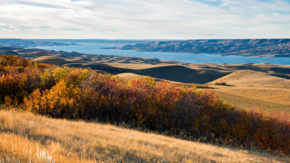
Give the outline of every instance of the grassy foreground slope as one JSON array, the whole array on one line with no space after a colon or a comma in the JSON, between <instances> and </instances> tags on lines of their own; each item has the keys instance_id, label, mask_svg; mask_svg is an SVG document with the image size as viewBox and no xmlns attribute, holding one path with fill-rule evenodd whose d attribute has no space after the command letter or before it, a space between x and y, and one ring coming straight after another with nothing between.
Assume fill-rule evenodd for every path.
<instances>
[{"instance_id":1,"label":"grassy foreground slope","mask_svg":"<svg viewBox=\"0 0 290 163\"><path fill-rule=\"evenodd\" d=\"M72 163L79 162L169 162L182 162L186 163L201 162L271 162L289 162L289 160L272 156L266 154L256 153L214 146L202 143L192 142L150 133L145 133L133 130L118 127L108 124L99 124L90 122L78 121L58 120L32 114L28 112L23 113L11 111L0 110L0 162L21 162L29 162L30 159L33 162L68 162Z\"/></svg>"}]
</instances>

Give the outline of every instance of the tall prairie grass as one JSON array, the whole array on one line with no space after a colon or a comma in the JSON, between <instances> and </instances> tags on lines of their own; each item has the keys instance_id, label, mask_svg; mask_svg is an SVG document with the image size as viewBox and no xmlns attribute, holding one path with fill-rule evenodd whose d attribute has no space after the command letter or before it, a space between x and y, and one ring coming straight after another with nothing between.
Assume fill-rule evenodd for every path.
<instances>
[{"instance_id":1,"label":"tall prairie grass","mask_svg":"<svg viewBox=\"0 0 290 163\"><path fill-rule=\"evenodd\" d=\"M40 124L36 127L36 122L32 120L36 120L39 118L31 114L16 113L12 111L8 112L9 111L0 110L0 163L29 163L27 162L36 163L42 162L44 163L73 162L81 162L78 153L74 153L68 154L62 146L59 141L50 141L48 137L50 133L51 135L49 128L45 127L40 127L44 124ZM88 160L84 159L84 161L89 162L93 162ZM27 121L28 117L31 120Z\"/></svg>"},{"instance_id":2,"label":"tall prairie grass","mask_svg":"<svg viewBox=\"0 0 290 163\"><path fill-rule=\"evenodd\" d=\"M49 163L53 162L60 163L81 163L100 162L111 163L130 162L134 163L141 162L185 163L206 162L240 162L244 163L251 162L264 162L268 163L277 162L290 162L288 158L275 157L267 154L216 146L168 137L152 133L145 133L108 124L99 124L94 122L74 121L55 119L35 115L31 113L27 112L0 110L0 162L24 163L29 162L37 163L42 162Z\"/></svg>"}]
</instances>

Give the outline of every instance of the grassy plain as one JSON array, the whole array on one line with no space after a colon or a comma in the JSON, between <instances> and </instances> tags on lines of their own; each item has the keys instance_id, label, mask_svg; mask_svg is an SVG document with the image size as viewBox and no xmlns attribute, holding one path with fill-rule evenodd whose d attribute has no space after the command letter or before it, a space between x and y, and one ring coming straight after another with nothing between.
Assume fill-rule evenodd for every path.
<instances>
[{"instance_id":1,"label":"grassy plain","mask_svg":"<svg viewBox=\"0 0 290 163\"><path fill-rule=\"evenodd\" d=\"M207 144L183 140L164 136L153 133L146 133L107 124L99 124L94 122L74 121L51 119L46 117L34 115L31 113L24 113L13 111L0 110L0 162L7 162L8 159L14 162L29 162L30 159L33 162L89 162L176 162L182 162L186 163L195 162L271 162L290 162L289 158L282 158L273 156L263 153L259 153L243 150L237 150L224 147L219 147Z\"/></svg>"}]
</instances>

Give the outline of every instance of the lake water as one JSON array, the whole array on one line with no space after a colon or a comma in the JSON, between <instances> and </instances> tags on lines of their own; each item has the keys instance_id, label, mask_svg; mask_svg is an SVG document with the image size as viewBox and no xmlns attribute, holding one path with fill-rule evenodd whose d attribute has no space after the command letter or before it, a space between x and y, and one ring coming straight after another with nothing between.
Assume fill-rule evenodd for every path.
<instances>
[{"instance_id":1,"label":"lake water","mask_svg":"<svg viewBox=\"0 0 290 163\"><path fill-rule=\"evenodd\" d=\"M181 62L192 63L205 63L224 64L222 63L233 64L262 63L264 62L274 64L286 65L290 65L290 57L277 57L273 58L263 57L252 57L230 56L213 55L207 54L203 54L181 53L155 52L140 52L129 50L121 50L101 49L107 47L114 47L123 46L120 44L114 44L92 43L83 43L79 45L61 46L39 47L36 48L42 49L59 51L61 50L66 52L70 52L75 51L80 53L93 54L117 55L121 56L144 57L157 58L161 60L176 60Z\"/></svg>"}]
</instances>

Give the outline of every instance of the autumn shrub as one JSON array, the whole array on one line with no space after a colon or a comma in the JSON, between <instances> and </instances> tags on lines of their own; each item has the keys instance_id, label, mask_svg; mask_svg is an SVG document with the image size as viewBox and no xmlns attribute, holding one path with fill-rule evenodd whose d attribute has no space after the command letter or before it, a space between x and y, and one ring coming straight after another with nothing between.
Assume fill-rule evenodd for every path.
<instances>
[{"instance_id":1,"label":"autumn shrub","mask_svg":"<svg viewBox=\"0 0 290 163\"><path fill-rule=\"evenodd\" d=\"M211 90L203 91L198 91L191 88L185 88L174 85L167 82L159 82L153 87L146 84L146 80L131 80L129 85L120 85L116 79L102 77L97 78L98 82L94 85L90 85L87 81L83 81L80 86L68 83L63 80L49 90L41 92L38 90L32 93L29 97L25 99L21 109L32 111L38 114L43 114L58 118L83 119L93 119L97 118L101 121L106 122L123 122L130 124L142 125L153 130L162 131L160 132L168 131L172 134L178 134L182 132L190 136L197 138L205 136L208 141L218 139L220 143L235 145L242 145L247 148L251 148L255 145L261 149L269 149L286 153L289 153L289 144L290 131L288 117L280 117L283 115L269 115L261 113L257 110L239 110L225 103Z\"/></svg>"},{"instance_id":2,"label":"autumn shrub","mask_svg":"<svg viewBox=\"0 0 290 163\"><path fill-rule=\"evenodd\" d=\"M219 143L237 146L242 146L249 149L256 147L263 150L277 151L286 154L290 154L290 126L289 115L283 114L272 114L262 113L257 109L239 109L224 102L211 90L206 90L202 91L191 88L184 87L164 81L160 82L155 82L153 78L149 77L142 79L133 79L126 81L119 79L109 75L102 75L88 69L83 69L54 67L39 70L31 67L31 73L38 77L25 75L26 71L22 72L13 72L2 75L1 80L14 81L3 86L2 91L7 87L12 89L1 94L1 98L6 96L6 108L10 105L15 105L24 111L32 111L33 113L45 115L56 118L81 119L97 119L102 122L121 123L125 123L134 126L142 126L156 131L167 132L173 135L183 134L192 139L202 138L206 141L218 141ZM16 97L18 92L26 91L23 96L23 103L15 104L12 94ZM21 88L24 84L19 86L19 83L28 83L28 87Z\"/></svg>"},{"instance_id":3,"label":"autumn shrub","mask_svg":"<svg viewBox=\"0 0 290 163\"><path fill-rule=\"evenodd\" d=\"M9 55L0 55L0 73L14 71L21 72L25 69L37 68L39 69L50 68L54 67L53 65L42 63L38 63L34 61L28 60L22 57Z\"/></svg>"},{"instance_id":4,"label":"autumn shrub","mask_svg":"<svg viewBox=\"0 0 290 163\"><path fill-rule=\"evenodd\" d=\"M52 87L52 84L50 87L46 85L46 83L41 82L42 73L46 69L51 69L55 67L52 65L34 62L34 61L27 60L21 57L8 55L0 55L0 102L5 100L5 95L22 102L25 96L27 96L31 93L38 88L46 89Z\"/></svg>"},{"instance_id":5,"label":"autumn shrub","mask_svg":"<svg viewBox=\"0 0 290 163\"><path fill-rule=\"evenodd\" d=\"M225 82L216 82L215 85L227 85L227 83Z\"/></svg>"}]
</instances>

